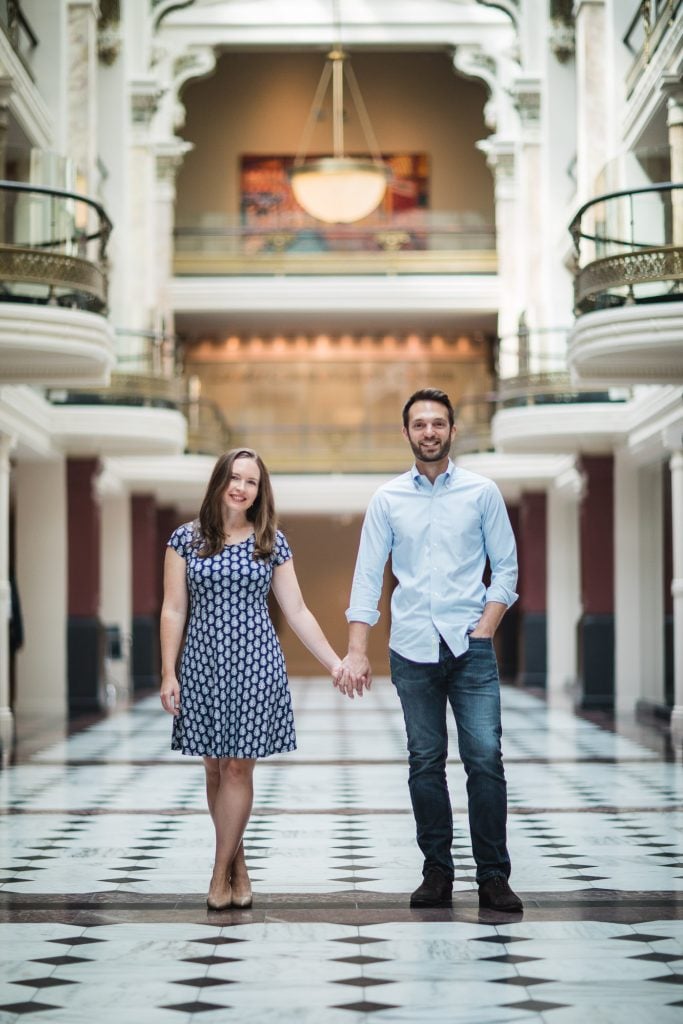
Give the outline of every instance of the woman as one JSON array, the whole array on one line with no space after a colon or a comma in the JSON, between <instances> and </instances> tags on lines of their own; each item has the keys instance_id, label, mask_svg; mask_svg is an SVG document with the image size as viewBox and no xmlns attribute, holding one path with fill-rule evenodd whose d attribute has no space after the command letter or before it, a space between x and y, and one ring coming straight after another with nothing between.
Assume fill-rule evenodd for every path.
<instances>
[{"instance_id":1,"label":"woman","mask_svg":"<svg viewBox=\"0 0 683 1024\"><path fill-rule=\"evenodd\" d=\"M164 568L164 596L161 614L162 705L174 718L171 747L187 755L203 755L208 803L216 834L215 861L206 905L212 910L251 906L252 894L242 840L251 812L253 797L253 769L258 758L296 749L291 700L282 651L268 612L267 599L271 587L290 627L338 682L342 664L302 599L286 537L276 528L274 501L268 473L258 454L244 447L221 455L215 466L196 522L181 525L169 539ZM185 635L188 599L191 613ZM181 653L179 681L176 666Z\"/></svg>"}]
</instances>

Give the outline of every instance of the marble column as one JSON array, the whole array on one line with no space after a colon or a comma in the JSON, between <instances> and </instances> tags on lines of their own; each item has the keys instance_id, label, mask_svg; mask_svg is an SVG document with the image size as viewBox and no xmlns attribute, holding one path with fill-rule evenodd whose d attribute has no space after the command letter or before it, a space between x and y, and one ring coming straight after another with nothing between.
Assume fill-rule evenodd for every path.
<instances>
[{"instance_id":1,"label":"marble column","mask_svg":"<svg viewBox=\"0 0 683 1024\"><path fill-rule=\"evenodd\" d=\"M548 491L547 503L547 692L549 700L565 698L575 685L578 676L577 629L581 615L579 506L582 492L582 479L579 473L574 470L557 480Z\"/></svg>"},{"instance_id":2,"label":"marble column","mask_svg":"<svg viewBox=\"0 0 683 1024\"><path fill-rule=\"evenodd\" d=\"M11 612L11 596L9 578L9 493L10 471L10 452L13 445L13 439L7 435L0 435L0 755L3 765L7 766L11 754L13 738L13 715L10 703L10 679L9 624Z\"/></svg>"},{"instance_id":3,"label":"marble column","mask_svg":"<svg viewBox=\"0 0 683 1024\"><path fill-rule=\"evenodd\" d=\"M169 294L169 284L173 276L175 206L176 192L175 183L177 173L187 152L193 147L177 137L167 144L158 144L156 152L155 221L155 254L153 262L156 277L155 288L156 297L154 330L158 339L159 366L155 370L169 375L173 372L174 354L173 336L174 332L173 307Z\"/></svg>"},{"instance_id":4,"label":"marble column","mask_svg":"<svg viewBox=\"0 0 683 1024\"><path fill-rule=\"evenodd\" d=\"M114 488L100 489L101 529L103 541L101 545L101 592L100 615L107 633L106 662L106 682L108 702L115 703L126 697L131 689L130 674L130 657L132 638L132 553L131 500L129 494L122 487Z\"/></svg>"},{"instance_id":5,"label":"marble column","mask_svg":"<svg viewBox=\"0 0 683 1024\"><path fill-rule=\"evenodd\" d=\"M670 178L671 182L683 183L683 84L678 79L665 82L665 89L668 95L667 104L667 120L670 157ZM683 246L683 189L677 189L672 194L672 245Z\"/></svg>"},{"instance_id":6,"label":"marble column","mask_svg":"<svg viewBox=\"0 0 683 1024\"><path fill-rule=\"evenodd\" d=\"M546 535L547 513L545 492L522 492L519 505L519 572L521 585L520 596L520 644L521 648L519 680L522 685L545 689L547 666L546 635L547 616L546 579Z\"/></svg>"},{"instance_id":7,"label":"marble column","mask_svg":"<svg viewBox=\"0 0 683 1024\"><path fill-rule=\"evenodd\" d=\"M15 709L22 719L49 719L58 725L66 719L68 707L67 648L68 584L67 541L67 493L66 462L62 456L50 460L18 462L15 472L16 573L24 626L25 642L16 659L17 696Z\"/></svg>"},{"instance_id":8,"label":"marble column","mask_svg":"<svg viewBox=\"0 0 683 1024\"><path fill-rule=\"evenodd\" d=\"M672 505L673 577L671 588L673 600L673 655L674 701L671 718L671 734L675 753L678 760L683 760L683 448L673 452L670 461Z\"/></svg>"},{"instance_id":9,"label":"marble column","mask_svg":"<svg viewBox=\"0 0 683 1024\"><path fill-rule=\"evenodd\" d=\"M576 0L575 10L577 128L578 149L576 170L577 178L577 203L585 201L595 194L597 176L606 165L608 140L607 105L607 60L606 17L604 0Z\"/></svg>"},{"instance_id":10,"label":"marble column","mask_svg":"<svg viewBox=\"0 0 683 1024\"><path fill-rule=\"evenodd\" d=\"M591 455L582 457L581 468L585 478L585 491L580 513L582 618L579 624L579 662L581 687L581 705L586 708L612 708L614 700L614 594L613 455Z\"/></svg>"},{"instance_id":11,"label":"marble column","mask_svg":"<svg viewBox=\"0 0 683 1024\"><path fill-rule=\"evenodd\" d=\"M157 513L155 500L152 495L133 495L131 500L132 510L132 538L133 622L133 648L132 669L134 690L140 691L159 684L159 647L158 634L159 618Z\"/></svg>"},{"instance_id":12,"label":"marble column","mask_svg":"<svg viewBox=\"0 0 683 1024\"><path fill-rule=\"evenodd\" d=\"M494 176L494 185L497 257L501 299L498 317L498 332L501 337L512 336L517 330L520 309L517 300L519 289L519 241L517 211L517 188L515 146L513 142L500 140L495 137L477 144L486 155L488 164ZM500 377L509 377L518 374L519 367L514 353L500 352Z\"/></svg>"},{"instance_id":13,"label":"marble column","mask_svg":"<svg viewBox=\"0 0 683 1024\"><path fill-rule=\"evenodd\" d=\"M639 701L660 705L664 704L663 593L663 539L662 472L660 464L640 466L626 449L618 449L615 454L614 476L615 596L615 710L619 713L633 714Z\"/></svg>"},{"instance_id":14,"label":"marble column","mask_svg":"<svg viewBox=\"0 0 683 1024\"><path fill-rule=\"evenodd\" d=\"M100 592L100 513L96 483L99 467L98 459L72 459L67 461L68 503L68 592L69 596L68 639L69 706L72 715L101 710L104 696L104 659L105 637L99 614Z\"/></svg>"},{"instance_id":15,"label":"marble column","mask_svg":"<svg viewBox=\"0 0 683 1024\"><path fill-rule=\"evenodd\" d=\"M98 193L97 154L97 24L99 9L99 0L68 0L68 121L69 155L75 164L77 176L77 191L92 195Z\"/></svg>"}]
</instances>

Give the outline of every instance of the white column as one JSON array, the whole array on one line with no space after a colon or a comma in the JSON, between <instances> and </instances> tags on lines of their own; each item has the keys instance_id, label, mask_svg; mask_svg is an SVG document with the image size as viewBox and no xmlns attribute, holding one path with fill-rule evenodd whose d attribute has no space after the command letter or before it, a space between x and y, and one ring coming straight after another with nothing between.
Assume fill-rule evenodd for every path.
<instances>
[{"instance_id":1,"label":"white column","mask_svg":"<svg viewBox=\"0 0 683 1024\"><path fill-rule=\"evenodd\" d=\"M549 701L565 696L576 681L578 672L577 641L577 627L581 615L579 510L581 490L581 477L573 471L548 489L547 502L547 691Z\"/></svg>"},{"instance_id":2,"label":"white column","mask_svg":"<svg viewBox=\"0 0 683 1024\"><path fill-rule=\"evenodd\" d=\"M22 605L25 640L17 655L17 715L62 721L66 718L68 706L66 627L68 611L67 510L66 466L63 459L49 461L19 462L15 472L16 554L17 585Z\"/></svg>"},{"instance_id":3,"label":"white column","mask_svg":"<svg viewBox=\"0 0 683 1024\"><path fill-rule=\"evenodd\" d=\"M672 493L673 578L672 583L673 607L674 690L674 704L671 720L671 729L672 741L677 759L683 759L683 450L677 450L672 456L670 462Z\"/></svg>"},{"instance_id":4,"label":"white column","mask_svg":"<svg viewBox=\"0 0 683 1024\"><path fill-rule=\"evenodd\" d=\"M98 0L69 0L68 15L68 95L69 113L68 118L69 154L77 169L77 189L94 196L98 192L97 158L97 21L99 6Z\"/></svg>"},{"instance_id":5,"label":"white column","mask_svg":"<svg viewBox=\"0 0 683 1024\"><path fill-rule=\"evenodd\" d=\"M607 158L608 134L609 127L606 107L607 73L607 44L605 28L605 0L577 0L575 7L577 118L577 201L583 202L595 194L596 177L603 168Z\"/></svg>"},{"instance_id":6,"label":"white column","mask_svg":"<svg viewBox=\"0 0 683 1024\"><path fill-rule=\"evenodd\" d=\"M517 297L519 293L519 243L517 201L518 190L516 176L515 147L513 142L500 140L495 137L476 144L486 155L488 164L494 176L495 192L496 244L498 260L498 277L500 284L500 304L498 316L498 332L503 338L512 335L517 331L520 308ZM509 377L518 374L517 353L507 349L500 353L500 377Z\"/></svg>"},{"instance_id":7,"label":"white column","mask_svg":"<svg viewBox=\"0 0 683 1024\"><path fill-rule=\"evenodd\" d=\"M10 455L13 439L6 435L0 435L0 753L4 766L9 762L13 738L13 716L10 704L9 653L9 630L8 626L11 612L11 600L9 578L9 495Z\"/></svg>"},{"instance_id":8,"label":"white column","mask_svg":"<svg viewBox=\"0 0 683 1024\"><path fill-rule=\"evenodd\" d=\"M132 629L132 570L131 547L131 518L130 497L126 492L102 494L100 507L102 543L100 547L101 580L100 617L106 626L119 626L122 642L122 658L118 660L107 659L107 684L111 683L116 687L117 697L124 696L130 691L130 652Z\"/></svg>"},{"instance_id":9,"label":"white column","mask_svg":"<svg viewBox=\"0 0 683 1024\"><path fill-rule=\"evenodd\" d=\"M663 530L661 465L639 466L627 450L619 448L615 453L614 499L615 533L615 711L632 715L640 698L662 704L664 697L664 656L662 634L664 617L663 598Z\"/></svg>"},{"instance_id":10,"label":"white column","mask_svg":"<svg viewBox=\"0 0 683 1024\"><path fill-rule=\"evenodd\" d=\"M667 107L667 121L670 155L670 181L675 182L683 182L683 85L679 80L665 84L665 89L668 94ZM683 245L683 190L677 190L672 193L672 245Z\"/></svg>"}]
</instances>

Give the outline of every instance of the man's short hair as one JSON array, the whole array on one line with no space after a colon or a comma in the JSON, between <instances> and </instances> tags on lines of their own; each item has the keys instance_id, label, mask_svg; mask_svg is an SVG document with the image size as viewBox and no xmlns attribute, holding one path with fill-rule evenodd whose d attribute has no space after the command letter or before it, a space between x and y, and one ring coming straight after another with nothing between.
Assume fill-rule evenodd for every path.
<instances>
[{"instance_id":1,"label":"man's short hair","mask_svg":"<svg viewBox=\"0 0 683 1024\"><path fill-rule=\"evenodd\" d=\"M434 388L425 388L419 390L412 394L405 404L402 411L402 415L404 427L407 428L409 424L409 411L413 404L420 401L428 401L437 402L445 406L448 412L449 423L451 428L454 426L455 420L454 408L448 396L444 391Z\"/></svg>"}]
</instances>

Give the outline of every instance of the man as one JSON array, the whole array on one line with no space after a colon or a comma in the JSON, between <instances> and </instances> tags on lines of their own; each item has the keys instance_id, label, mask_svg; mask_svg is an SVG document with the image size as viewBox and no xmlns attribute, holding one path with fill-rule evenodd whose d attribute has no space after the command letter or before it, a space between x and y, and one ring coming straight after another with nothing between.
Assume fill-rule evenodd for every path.
<instances>
[{"instance_id":1,"label":"man","mask_svg":"<svg viewBox=\"0 0 683 1024\"><path fill-rule=\"evenodd\" d=\"M522 902L509 887L510 861L506 845L507 796L501 749L500 691L493 636L507 608L516 600L517 563L514 537L501 494L492 481L454 465L448 454L456 431L453 406L445 392L429 388L413 393L403 408L403 432L416 459L412 470L382 486L371 499L364 522L347 617L349 624L349 649L340 686L351 696L371 683L371 671L367 656L368 631L377 621L384 566L390 553L397 586L391 599L390 674L402 705L409 750L409 786L419 846L424 856L423 881L411 896L411 906L449 905L453 894L452 813L446 778L447 740L447 701L455 714L460 755L466 771L470 830L481 907L510 912L522 911ZM488 555L492 580L487 588L482 581Z\"/></svg>"}]
</instances>

